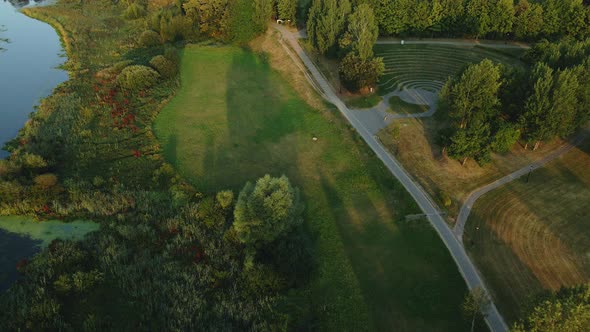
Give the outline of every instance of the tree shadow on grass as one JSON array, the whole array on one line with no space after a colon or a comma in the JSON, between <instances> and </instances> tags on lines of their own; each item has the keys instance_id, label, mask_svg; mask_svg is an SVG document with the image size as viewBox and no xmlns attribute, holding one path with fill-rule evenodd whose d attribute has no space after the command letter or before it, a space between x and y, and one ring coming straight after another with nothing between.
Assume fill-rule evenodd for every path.
<instances>
[{"instance_id":1,"label":"tree shadow on grass","mask_svg":"<svg viewBox=\"0 0 590 332\"><path fill-rule=\"evenodd\" d=\"M466 325L458 319L450 318L456 316L463 294L449 294L449 290L454 291L465 287L450 257L441 245L431 245L441 241L427 223L420 225L404 225L395 221L393 215L379 215L373 212L378 209L370 197L361 192L353 198L342 196L335 184L328 181L326 176L322 176L321 183L323 190L333 209L339 232L345 245L345 249L359 283L373 321L379 330L417 330L426 331L443 330L467 330ZM354 220L360 218L361 224L355 224Z\"/></svg>"},{"instance_id":2,"label":"tree shadow on grass","mask_svg":"<svg viewBox=\"0 0 590 332\"><path fill-rule=\"evenodd\" d=\"M247 50L240 50L235 53L226 75L226 118L227 132L211 132L212 141L208 143L203 161L203 168L211 179L207 185L207 190L225 188L240 189L246 181L251 181L268 174L279 177L283 172L291 178L299 176L296 165L297 157L295 148L284 143L288 136L296 131L295 122L303 121L297 118L298 114L290 109L290 96L285 96L283 83L273 73L264 57Z\"/></svg>"},{"instance_id":3,"label":"tree shadow on grass","mask_svg":"<svg viewBox=\"0 0 590 332\"><path fill-rule=\"evenodd\" d=\"M177 161L177 150L178 140L176 134L173 134L168 137L164 146L165 155L168 162L172 164L172 165L176 165Z\"/></svg>"}]
</instances>

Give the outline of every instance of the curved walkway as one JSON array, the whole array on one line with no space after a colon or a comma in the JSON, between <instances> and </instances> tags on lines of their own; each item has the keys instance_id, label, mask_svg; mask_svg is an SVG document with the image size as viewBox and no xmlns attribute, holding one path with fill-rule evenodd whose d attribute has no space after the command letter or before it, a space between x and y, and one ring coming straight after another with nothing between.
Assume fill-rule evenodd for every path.
<instances>
[{"instance_id":1,"label":"curved walkway","mask_svg":"<svg viewBox=\"0 0 590 332\"><path fill-rule=\"evenodd\" d=\"M377 105L371 108L363 109L350 109L355 115L367 128L371 133L376 134L382 129L386 127L392 122L397 119L430 117L436 112L437 106L437 95L431 92L421 89L402 89L390 93L384 96L382 101ZM414 104L424 105L428 105L429 111L416 114L403 114L392 112L389 101L392 96L397 96L404 101Z\"/></svg>"},{"instance_id":2,"label":"curved walkway","mask_svg":"<svg viewBox=\"0 0 590 332\"><path fill-rule=\"evenodd\" d=\"M409 175L397 160L375 139L374 135L357 117L357 112L351 111L335 93L328 81L321 73L299 44L298 39L301 33L293 33L283 26L275 25L275 29L279 30L284 38L288 41L289 45L299 57L315 81L324 93L327 100L336 106L342 114L390 171L406 189L415 200L441 238L455 262L469 289L480 288L487 292L487 289L476 268L470 259L462 245L441 216L437 206L417 183L413 181ZM492 332L503 332L508 330L506 323L492 301L485 314L485 321Z\"/></svg>"},{"instance_id":3,"label":"curved walkway","mask_svg":"<svg viewBox=\"0 0 590 332\"><path fill-rule=\"evenodd\" d=\"M416 45L420 44L425 45L439 45L462 46L478 46L501 49L528 49L531 47L525 44L510 42L511 43L506 43L495 41L485 41L464 39L460 40L452 39L427 39L417 40L413 39L405 40L404 38L404 45ZM375 44L401 44L402 39L378 39Z\"/></svg>"},{"instance_id":4,"label":"curved walkway","mask_svg":"<svg viewBox=\"0 0 590 332\"><path fill-rule=\"evenodd\" d=\"M512 173L470 193L467 199L461 208L455 225L453 230L459 240L462 242L465 226L471 211L477 199L478 199L485 194L501 186L519 178L528 173L542 167L549 162L565 154L583 141L588 134L586 133L582 133L575 138L573 142L565 144L542 159L526 166Z\"/></svg>"}]
</instances>

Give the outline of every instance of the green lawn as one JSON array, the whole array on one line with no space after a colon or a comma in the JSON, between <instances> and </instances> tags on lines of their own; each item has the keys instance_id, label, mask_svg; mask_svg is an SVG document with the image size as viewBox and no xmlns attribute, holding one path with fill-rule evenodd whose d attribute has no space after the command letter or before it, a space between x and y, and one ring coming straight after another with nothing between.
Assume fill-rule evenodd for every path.
<instances>
[{"instance_id":1,"label":"green lawn","mask_svg":"<svg viewBox=\"0 0 590 332\"><path fill-rule=\"evenodd\" d=\"M406 102L397 96L392 96L389 100L390 110L391 112L401 114L417 114L421 113L428 112L430 106L426 105L413 104Z\"/></svg>"},{"instance_id":2,"label":"green lawn","mask_svg":"<svg viewBox=\"0 0 590 332\"><path fill-rule=\"evenodd\" d=\"M530 298L546 289L556 290L563 286L572 286L587 282L590 278L590 233L587 229L590 225L590 177L590 141L586 140L584 147L575 149L544 167L532 173L528 182L525 176L482 196L476 203L467 223L464 241L494 293L500 309L508 319L516 319L521 311L527 308Z\"/></svg>"},{"instance_id":3,"label":"green lawn","mask_svg":"<svg viewBox=\"0 0 590 332\"><path fill-rule=\"evenodd\" d=\"M387 44L387 45L375 45L376 56L383 57L386 68L379 84L379 93L383 95L401 88L420 88L437 93L449 77L457 74L465 66L471 63L476 63L488 58L496 62L517 66L524 65L518 58L524 54L524 49L498 50L484 47L474 46L428 45L412 45Z\"/></svg>"},{"instance_id":4,"label":"green lawn","mask_svg":"<svg viewBox=\"0 0 590 332\"><path fill-rule=\"evenodd\" d=\"M419 212L410 197L335 112L314 110L299 98L280 74L272 69L263 57L239 48L187 46L182 57L182 86L177 95L162 111L155 124L156 133L163 145L166 158L175 165L181 174L206 193L229 188L237 192L245 182L269 173L276 176L286 174L301 189L306 205L305 220L314 240L318 266L312 282L303 293L309 295L311 308L318 318L317 330L459 331L469 329L459 310L466 288L451 258L433 230L423 221L404 223L404 215Z\"/></svg>"}]
</instances>

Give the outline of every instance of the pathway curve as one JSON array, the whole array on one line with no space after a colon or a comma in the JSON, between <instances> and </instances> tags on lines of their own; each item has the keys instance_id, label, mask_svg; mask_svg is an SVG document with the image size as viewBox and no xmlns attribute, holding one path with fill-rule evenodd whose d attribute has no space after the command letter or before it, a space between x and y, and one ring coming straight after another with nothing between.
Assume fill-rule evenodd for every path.
<instances>
[{"instance_id":1,"label":"pathway curve","mask_svg":"<svg viewBox=\"0 0 590 332\"><path fill-rule=\"evenodd\" d=\"M397 119L418 118L429 117L436 113L438 96L435 93L425 90L417 88L418 89L403 89L394 91L384 96L382 101L377 105L371 108L363 109L350 109L355 115L367 128L371 133L376 134L381 130L386 127L392 122ZM428 111L422 113L412 114L405 114L395 113L395 110L391 110L389 99L393 96L397 96L404 101L413 104L424 105L428 105Z\"/></svg>"},{"instance_id":2,"label":"pathway curve","mask_svg":"<svg viewBox=\"0 0 590 332\"><path fill-rule=\"evenodd\" d=\"M409 39L411 40L403 40L405 45L416 45L420 44L425 45L438 45L461 46L478 46L491 48L504 49L529 49L530 46L526 44L509 42L511 43L506 43L494 41L488 41L470 40L466 39L462 40L446 39L429 39L415 40ZM402 39L390 39L378 39L375 44L401 44Z\"/></svg>"},{"instance_id":3,"label":"pathway curve","mask_svg":"<svg viewBox=\"0 0 590 332\"><path fill-rule=\"evenodd\" d=\"M462 242L465 226L471 211L477 199L478 199L485 194L501 186L517 179L530 172L542 167L549 162L563 155L574 148L578 144L580 144L589 134L584 132L576 137L573 142L565 144L542 159L536 162L530 164L506 176L501 178L470 193L462 207L458 216L453 230L459 240Z\"/></svg>"},{"instance_id":4,"label":"pathway curve","mask_svg":"<svg viewBox=\"0 0 590 332\"><path fill-rule=\"evenodd\" d=\"M480 288L487 292L487 289L477 270L461 244L440 214L440 210L421 187L413 180L401 165L375 138L374 134L364 126L362 122L357 118L357 112L351 111L335 93L328 81L321 73L299 44L298 40L300 33L293 33L283 26L275 25L275 29L279 30L292 49L299 57L317 84L324 93L326 99L337 107L342 114L390 171L406 189L415 200L441 238L455 262L469 289ZM486 313L486 323L492 332L503 332L508 330L506 323L492 301Z\"/></svg>"}]
</instances>

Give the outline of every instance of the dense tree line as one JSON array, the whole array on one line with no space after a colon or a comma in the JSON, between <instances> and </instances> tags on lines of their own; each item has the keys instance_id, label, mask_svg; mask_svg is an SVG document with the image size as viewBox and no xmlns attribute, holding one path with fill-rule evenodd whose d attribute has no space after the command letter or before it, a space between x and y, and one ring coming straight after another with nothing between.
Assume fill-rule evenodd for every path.
<instances>
[{"instance_id":1,"label":"dense tree line","mask_svg":"<svg viewBox=\"0 0 590 332\"><path fill-rule=\"evenodd\" d=\"M535 150L543 142L559 137L565 138L571 135L590 120L590 52L589 41L580 42L570 39L558 43L543 42L534 46L526 56L534 64L525 70L509 69L485 60L478 64L468 66L461 75L448 81L441 93L441 110L446 111L453 121L452 128L441 131L441 142L449 156L460 160L464 163L470 157L481 163L489 162L490 152L506 152L520 139L526 148L530 146Z\"/></svg>"},{"instance_id":2,"label":"dense tree line","mask_svg":"<svg viewBox=\"0 0 590 332\"><path fill-rule=\"evenodd\" d=\"M382 59L374 57L373 46L378 36L378 28L373 9L367 4L361 4L353 8L349 0L338 1L334 0L312 0L307 23L307 31L310 43L319 53L330 56L337 57L341 60L339 71L342 83L350 90L355 91L371 88L376 85L379 77L385 69Z\"/></svg>"},{"instance_id":3,"label":"dense tree line","mask_svg":"<svg viewBox=\"0 0 590 332\"><path fill-rule=\"evenodd\" d=\"M350 0L353 7L363 4L368 4L375 12L376 20L381 35L441 37L466 37L532 40L540 38L558 38L564 36L570 36L580 39L590 36L590 5L582 0Z\"/></svg>"}]
</instances>

